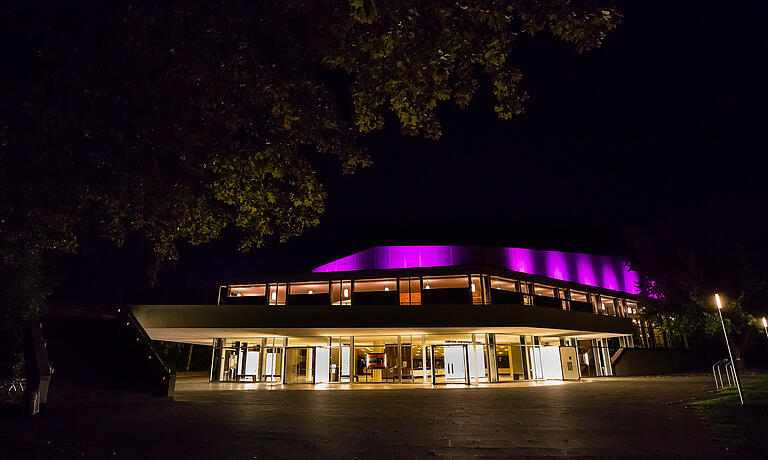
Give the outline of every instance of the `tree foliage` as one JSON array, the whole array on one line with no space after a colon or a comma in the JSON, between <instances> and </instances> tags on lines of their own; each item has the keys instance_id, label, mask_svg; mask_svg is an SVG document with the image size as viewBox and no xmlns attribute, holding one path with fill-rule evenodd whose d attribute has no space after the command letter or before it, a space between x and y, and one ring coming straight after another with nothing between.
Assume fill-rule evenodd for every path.
<instances>
[{"instance_id":1,"label":"tree foliage","mask_svg":"<svg viewBox=\"0 0 768 460\"><path fill-rule=\"evenodd\" d=\"M708 228L712 225L697 225L693 223L670 220L665 227L652 230L635 230L627 233L625 255L631 262L629 267L641 274L641 296L648 297L642 316L674 337L701 338L722 336L722 328L714 297L714 293L719 293L723 301L723 317L729 333L742 335L741 348L747 344L758 323L753 313L762 308L761 300L765 292L765 283L755 264L755 255L734 232Z\"/></svg>"},{"instance_id":2,"label":"tree foliage","mask_svg":"<svg viewBox=\"0 0 768 460\"><path fill-rule=\"evenodd\" d=\"M325 192L315 166L324 156L338 159L339 169L348 174L371 163L360 136L379 129L391 115L406 134L440 137L440 125L435 114L439 101L466 107L484 77L491 81L498 115L504 119L523 112L526 96L522 72L509 57L516 41L523 34L549 33L570 44L578 53L598 46L621 19L616 8L592 1L550 0L460 1L289 0L277 2L235 0L146 2L134 0L63 2L31 0L7 8L2 18L2 38L8 57L2 68L4 87L0 110L0 201L2 216L0 232L3 248L12 248L2 265L26 280L20 258L38 267L46 250L75 251L83 238L107 238L120 246L132 234L149 241L159 260L176 259L178 242L198 244L217 238L226 227L239 229L243 251L262 244L270 236L285 240L317 224L324 209ZM21 304L38 304L39 299L26 298Z\"/></svg>"}]
</instances>

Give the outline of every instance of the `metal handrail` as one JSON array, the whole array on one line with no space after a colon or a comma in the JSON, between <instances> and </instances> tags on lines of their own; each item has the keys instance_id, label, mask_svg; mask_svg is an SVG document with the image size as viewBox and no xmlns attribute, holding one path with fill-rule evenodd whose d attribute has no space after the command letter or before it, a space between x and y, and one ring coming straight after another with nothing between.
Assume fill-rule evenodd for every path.
<instances>
[{"instance_id":1,"label":"metal handrail","mask_svg":"<svg viewBox=\"0 0 768 460\"><path fill-rule=\"evenodd\" d=\"M721 360L717 362L712 366L716 389L721 389L725 387L724 381L722 375L722 370L724 369L726 374L726 378L729 386L733 386L735 383L735 372L734 363L727 358Z\"/></svg>"}]
</instances>

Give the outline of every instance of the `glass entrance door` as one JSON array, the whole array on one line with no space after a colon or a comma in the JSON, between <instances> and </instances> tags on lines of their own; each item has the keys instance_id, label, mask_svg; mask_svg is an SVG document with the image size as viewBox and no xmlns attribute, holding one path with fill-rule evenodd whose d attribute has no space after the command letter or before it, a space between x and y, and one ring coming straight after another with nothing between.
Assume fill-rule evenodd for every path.
<instances>
[{"instance_id":1,"label":"glass entrance door","mask_svg":"<svg viewBox=\"0 0 768 460\"><path fill-rule=\"evenodd\" d=\"M281 382L282 378L283 352L283 348L279 347L265 347L265 355L262 379L265 382Z\"/></svg>"},{"instance_id":2,"label":"glass entrance door","mask_svg":"<svg viewBox=\"0 0 768 460\"><path fill-rule=\"evenodd\" d=\"M331 344L329 360L330 359L329 382L338 383L350 383L350 337L343 337L331 337Z\"/></svg>"},{"instance_id":3,"label":"glass entrance door","mask_svg":"<svg viewBox=\"0 0 768 460\"><path fill-rule=\"evenodd\" d=\"M313 347L290 347L285 349L285 370L284 383L288 384L293 383L314 383L314 370Z\"/></svg>"},{"instance_id":4,"label":"glass entrance door","mask_svg":"<svg viewBox=\"0 0 768 460\"><path fill-rule=\"evenodd\" d=\"M470 384L469 363L467 345L463 344L452 344L448 345L431 345L432 377L432 384L456 383Z\"/></svg>"}]
</instances>

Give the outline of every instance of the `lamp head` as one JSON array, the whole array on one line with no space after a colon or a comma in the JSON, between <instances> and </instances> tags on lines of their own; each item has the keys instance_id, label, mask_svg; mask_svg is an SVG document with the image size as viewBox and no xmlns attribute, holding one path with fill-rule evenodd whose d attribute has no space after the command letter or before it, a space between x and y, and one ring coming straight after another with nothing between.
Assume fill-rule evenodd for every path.
<instances>
[{"instance_id":1,"label":"lamp head","mask_svg":"<svg viewBox=\"0 0 768 460\"><path fill-rule=\"evenodd\" d=\"M722 309L722 306L721 301L719 295L720 294L715 294L715 298L718 309Z\"/></svg>"},{"instance_id":2,"label":"lamp head","mask_svg":"<svg viewBox=\"0 0 768 460\"><path fill-rule=\"evenodd\" d=\"M766 321L766 317L762 317L762 322L764 327L768 327L768 322Z\"/></svg>"}]
</instances>

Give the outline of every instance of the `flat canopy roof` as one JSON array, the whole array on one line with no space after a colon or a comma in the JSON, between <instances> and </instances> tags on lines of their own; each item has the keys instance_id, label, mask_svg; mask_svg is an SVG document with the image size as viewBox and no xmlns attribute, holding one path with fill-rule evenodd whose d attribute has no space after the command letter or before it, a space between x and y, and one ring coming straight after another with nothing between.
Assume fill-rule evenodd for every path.
<instances>
[{"instance_id":1,"label":"flat canopy roof","mask_svg":"<svg viewBox=\"0 0 768 460\"><path fill-rule=\"evenodd\" d=\"M330 272L449 266L468 265L491 265L509 270L633 294L640 294L638 273L628 269L625 261L621 257L543 250L497 247L461 246L376 246L330 262L315 268L312 272Z\"/></svg>"},{"instance_id":2,"label":"flat canopy roof","mask_svg":"<svg viewBox=\"0 0 768 460\"><path fill-rule=\"evenodd\" d=\"M391 335L439 334L454 333L493 333L546 336L564 336L584 338L608 337L633 334L631 319L550 308L540 308L518 305L490 305L484 306L448 305L411 307L405 306L305 306L219 305L142 305L130 307L135 317L152 339L205 344L210 344L213 338L251 339L259 337L278 336L300 337L304 336Z\"/></svg>"}]
</instances>

